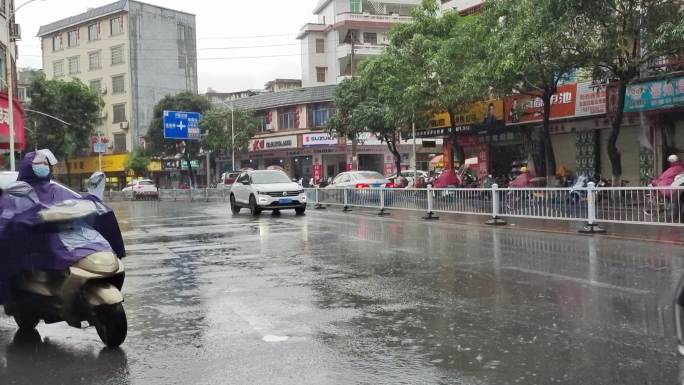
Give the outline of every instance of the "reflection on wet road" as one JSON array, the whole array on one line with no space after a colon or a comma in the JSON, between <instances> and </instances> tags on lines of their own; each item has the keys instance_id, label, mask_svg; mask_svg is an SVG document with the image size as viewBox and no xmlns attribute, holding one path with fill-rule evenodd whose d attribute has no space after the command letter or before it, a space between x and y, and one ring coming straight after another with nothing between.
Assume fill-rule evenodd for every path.
<instances>
[{"instance_id":1,"label":"reflection on wet road","mask_svg":"<svg viewBox=\"0 0 684 385\"><path fill-rule=\"evenodd\" d=\"M116 205L129 252L125 293L130 331L122 350L103 350L94 329L75 330L63 324L39 326L37 335L16 335L12 319L0 317L0 384L535 384L671 384L676 380L677 360L673 338L671 294L683 270L681 246L425 222L322 211L298 217L288 213L254 219L246 215L231 217L226 206L165 202L131 202Z\"/></svg>"}]
</instances>

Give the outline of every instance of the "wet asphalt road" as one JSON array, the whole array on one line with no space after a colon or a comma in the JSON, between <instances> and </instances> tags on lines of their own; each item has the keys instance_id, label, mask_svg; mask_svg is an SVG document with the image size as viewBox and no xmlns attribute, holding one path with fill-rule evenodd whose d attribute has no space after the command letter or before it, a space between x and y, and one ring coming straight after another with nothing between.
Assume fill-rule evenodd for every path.
<instances>
[{"instance_id":1,"label":"wet asphalt road","mask_svg":"<svg viewBox=\"0 0 684 385\"><path fill-rule=\"evenodd\" d=\"M93 328L78 330L62 324L38 326L39 335L16 338L13 320L0 315L0 384L573 384L675 384L678 363L673 336L671 295L683 270L682 246L428 222L406 217L381 218L368 214L313 211L300 218L290 213L253 219L245 213L233 218L223 204L132 202L115 204L128 247L125 305L129 318L129 337L120 350L104 350Z\"/></svg>"}]
</instances>

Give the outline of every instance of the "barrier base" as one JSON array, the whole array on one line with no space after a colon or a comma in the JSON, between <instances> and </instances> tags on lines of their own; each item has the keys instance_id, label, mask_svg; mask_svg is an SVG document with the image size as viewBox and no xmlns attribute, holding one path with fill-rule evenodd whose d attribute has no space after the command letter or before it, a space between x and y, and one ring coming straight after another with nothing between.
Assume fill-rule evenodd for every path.
<instances>
[{"instance_id":1,"label":"barrier base","mask_svg":"<svg viewBox=\"0 0 684 385\"><path fill-rule=\"evenodd\" d=\"M507 223L505 220L499 217L495 217L486 221L485 224L489 225L496 226L506 225Z\"/></svg>"},{"instance_id":2,"label":"barrier base","mask_svg":"<svg viewBox=\"0 0 684 385\"><path fill-rule=\"evenodd\" d=\"M439 218L440 217L436 216L434 212L429 212L428 211L427 216L422 217L422 219L427 220L438 220Z\"/></svg>"},{"instance_id":3,"label":"barrier base","mask_svg":"<svg viewBox=\"0 0 684 385\"><path fill-rule=\"evenodd\" d=\"M314 209L317 210L324 210L328 209L324 206L320 204L316 204L315 206L314 204Z\"/></svg>"},{"instance_id":4,"label":"barrier base","mask_svg":"<svg viewBox=\"0 0 684 385\"><path fill-rule=\"evenodd\" d=\"M578 232L584 234L601 234L606 232L606 230L596 224L587 224L581 228Z\"/></svg>"},{"instance_id":5,"label":"barrier base","mask_svg":"<svg viewBox=\"0 0 684 385\"><path fill-rule=\"evenodd\" d=\"M384 209L381 209L378 213L377 215L380 216L386 216L391 214Z\"/></svg>"},{"instance_id":6,"label":"barrier base","mask_svg":"<svg viewBox=\"0 0 684 385\"><path fill-rule=\"evenodd\" d=\"M348 212L352 211L351 207L348 206L344 206L343 208L343 212Z\"/></svg>"}]
</instances>

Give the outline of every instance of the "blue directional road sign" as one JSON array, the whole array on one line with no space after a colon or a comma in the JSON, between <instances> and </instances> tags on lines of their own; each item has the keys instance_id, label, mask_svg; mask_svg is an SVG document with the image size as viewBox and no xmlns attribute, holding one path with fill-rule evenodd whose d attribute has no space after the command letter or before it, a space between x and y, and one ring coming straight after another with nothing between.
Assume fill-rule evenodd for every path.
<instances>
[{"instance_id":1,"label":"blue directional road sign","mask_svg":"<svg viewBox=\"0 0 684 385\"><path fill-rule=\"evenodd\" d=\"M201 118L201 114L194 112L170 111L164 111L163 113L164 135L165 139L192 140L200 140L200 133L199 122Z\"/></svg>"}]
</instances>

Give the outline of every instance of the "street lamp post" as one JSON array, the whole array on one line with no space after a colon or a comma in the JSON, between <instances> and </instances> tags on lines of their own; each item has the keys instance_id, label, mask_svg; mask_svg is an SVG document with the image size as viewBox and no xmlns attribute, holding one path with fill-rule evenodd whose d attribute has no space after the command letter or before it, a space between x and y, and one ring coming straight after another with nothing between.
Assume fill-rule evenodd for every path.
<instances>
[{"instance_id":1,"label":"street lamp post","mask_svg":"<svg viewBox=\"0 0 684 385\"><path fill-rule=\"evenodd\" d=\"M12 49L12 28L14 17L19 10L26 5L39 0L29 0L14 9L8 11L7 26L8 43L6 49L6 72L8 91L7 90L8 100L8 127L9 133L10 167L11 171L16 171L15 148L15 137L13 103L13 76L12 57L11 53Z\"/></svg>"},{"instance_id":2,"label":"street lamp post","mask_svg":"<svg viewBox=\"0 0 684 385\"><path fill-rule=\"evenodd\" d=\"M235 149L234 145L235 141L234 128L234 105L235 104L231 103L231 143L232 163L232 171L236 171L235 162Z\"/></svg>"}]
</instances>

